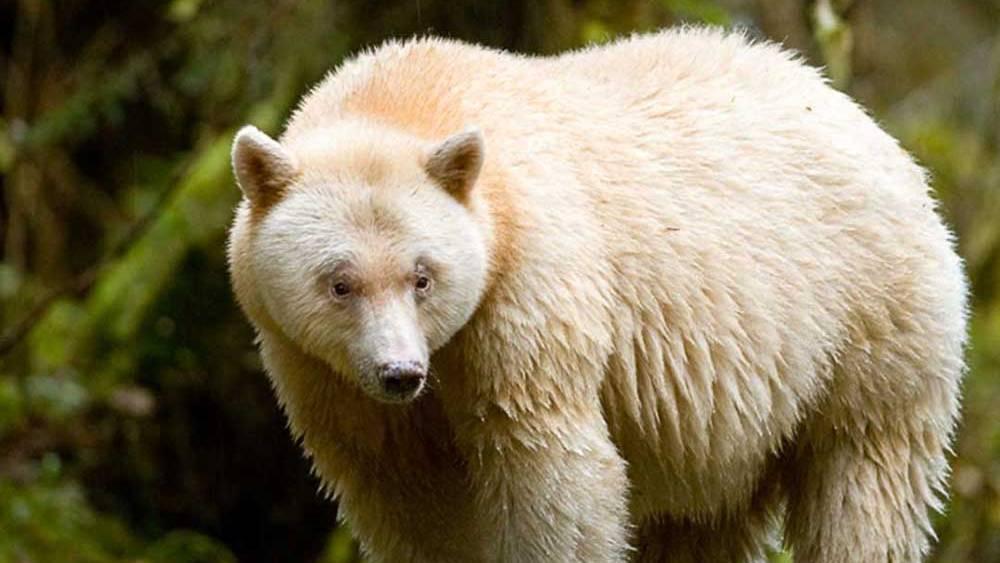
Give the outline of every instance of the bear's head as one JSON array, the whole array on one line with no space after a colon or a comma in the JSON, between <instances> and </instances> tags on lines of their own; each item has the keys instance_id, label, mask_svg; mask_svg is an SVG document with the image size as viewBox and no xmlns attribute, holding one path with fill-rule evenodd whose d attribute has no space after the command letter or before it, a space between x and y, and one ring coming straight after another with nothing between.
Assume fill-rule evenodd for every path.
<instances>
[{"instance_id":1,"label":"bear's head","mask_svg":"<svg viewBox=\"0 0 1000 563\"><path fill-rule=\"evenodd\" d=\"M259 327L279 332L306 353L324 362L375 399L387 402L408 402L418 396L426 384L431 352L445 344L470 318L481 299L487 275L489 226L477 215L478 202L473 190L483 162L483 139L474 128L433 142L379 126L347 123L328 129L317 129L280 143L249 125L237 133L232 150L233 168L244 196L231 234L230 257L234 286L242 306Z\"/></svg>"}]
</instances>

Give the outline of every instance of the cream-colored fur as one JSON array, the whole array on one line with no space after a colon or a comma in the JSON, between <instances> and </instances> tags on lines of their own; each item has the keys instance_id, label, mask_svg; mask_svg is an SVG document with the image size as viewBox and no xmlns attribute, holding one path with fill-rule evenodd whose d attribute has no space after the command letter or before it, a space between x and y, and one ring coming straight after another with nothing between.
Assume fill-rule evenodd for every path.
<instances>
[{"instance_id":1,"label":"cream-colored fur","mask_svg":"<svg viewBox=\"0 0 1000 563\"><path fill-rule=\"evenodd\" d=\"M251 129L238 136L233 160L247 197L237 214L229 246L233 281L240 302L259 330L262 355L291 427L341 506L344 518L374 561L734 561L759 559L784 514L784 539L799 562L916 561L928 550L929 511L940 506L963 366L967 298L961 263L936 212L923 171L849 98L829 88L818 74L772 44L752 44L739 34L689 28L638 37L553 58L527 58L435 38L390 43L345 63L308 95L273 146ZM432 380L406 405L385 403L366 369L391 339L428 355ZM357 263L359 289L350 306L329 298L329 268L343 258ZM425 258L436 263L432 294L415 298L410 271ZM393 337L372 336L384 319L400 319Z\"/></svg>"}]
</instances>

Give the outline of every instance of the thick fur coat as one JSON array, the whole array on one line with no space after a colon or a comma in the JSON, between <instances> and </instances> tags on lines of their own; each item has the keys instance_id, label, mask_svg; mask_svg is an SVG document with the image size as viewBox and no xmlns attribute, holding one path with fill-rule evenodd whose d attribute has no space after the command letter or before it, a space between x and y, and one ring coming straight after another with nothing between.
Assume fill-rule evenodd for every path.
<instances>
[{"instance_id":1,"label":"thick fur coat","mask_svg":"<svg viewBox=\"0 0 1000 563\"><path fill-rule=\"evenodd\" d=\"M306 96L277 142L248 127L234 143L234 166L244 194L229 241L232 278L240 303L259 331L261 353L287 419L372 561L741 561L759 559L779 532L800 562L917 561L929 550L929 511L940 507L947 473L946 455L956 419L966 330L966 287L951 236L936 212L924 171L854 103L782 49L718 31L686 29L633 38L552 58L523 57L436 38L388 44L346 62Z\"/></svg>"}]
</instances>

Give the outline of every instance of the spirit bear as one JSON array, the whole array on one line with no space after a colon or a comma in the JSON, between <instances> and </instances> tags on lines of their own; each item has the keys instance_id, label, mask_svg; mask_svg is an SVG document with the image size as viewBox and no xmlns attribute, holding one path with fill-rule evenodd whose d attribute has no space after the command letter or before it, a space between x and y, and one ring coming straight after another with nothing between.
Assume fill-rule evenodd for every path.
<instances>
[{"instance_id":1,"label":"spirit bear","mask_svg":"<svg viewBox=\"0 0 1000 563\"><path fill-rule=\"evenodd\" d=\"M278 141L249 126L235 136L232 164L244 196L232 227L229 251L234 292L258 331L261 355L291 428L371 560L389 562L752 561L782 534L798 562L898 562L919 560L929 549L930 512L941 505L947 472L946 451L956 422L966 329L966 285L952 238L937 214L923 170L848 97L829 88L818 73L776 46L715 30L685 29L632 38L555 57L525 57L433 37L387 44L345 63L306 96Z\"/></svg>"}]
</instances>

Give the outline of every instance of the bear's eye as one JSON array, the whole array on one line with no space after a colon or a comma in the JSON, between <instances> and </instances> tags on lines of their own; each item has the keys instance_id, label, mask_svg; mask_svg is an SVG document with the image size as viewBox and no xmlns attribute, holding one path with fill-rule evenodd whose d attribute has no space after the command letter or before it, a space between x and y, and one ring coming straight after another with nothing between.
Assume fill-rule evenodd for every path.
<instances>
[{"instance_id":1,"label":"bear's eye","mask_svg":"<svg viewBox=\"0 0 1000 563\"><path fill-rule=\"evenodd\" d=\"M429 277L425 275L419 275L416 279L414 286L417 292L423 294L427 293L430 289L432 284Z\"/></svg>"},{"instance_id":2,"label":"bear's eye","mask_svg":"<svg viewBox=\"0 0 1000 563\"><path fill-rule=\"evenodd\" d=\"M342 281L333 284L331 288L331 292L333 296L341 300L351 294L351 289L349 285Z\"/></svg>"}]
</instances>

